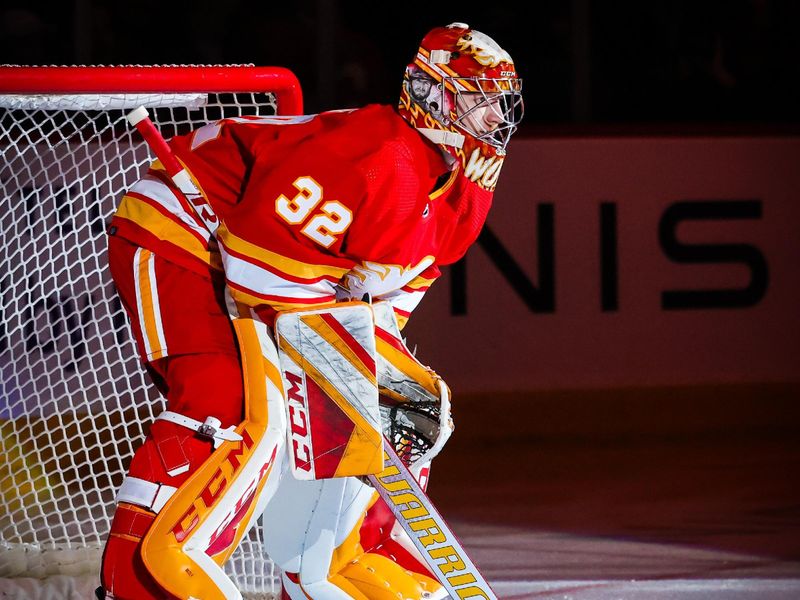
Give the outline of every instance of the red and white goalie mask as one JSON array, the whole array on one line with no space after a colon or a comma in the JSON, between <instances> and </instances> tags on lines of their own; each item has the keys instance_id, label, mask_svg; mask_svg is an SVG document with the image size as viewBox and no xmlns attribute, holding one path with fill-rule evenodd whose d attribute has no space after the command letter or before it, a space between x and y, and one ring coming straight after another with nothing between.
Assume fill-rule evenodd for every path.
<instances>
[{"instance_id":1,"label":"red and white goalie mask","mask_svg":"<svg viewBox=\"0 0 800 600\"><path fill-rule=\"evenodd\" d=\"M508 142L523 116L523 105L521 93L522 80L518 78L511 57L490 37L461 23L433 29L424 37L414 60L406 69L398 110L404 119L458 160L466 169L468 164L504 157Z\"/></svg>"}]
</instances>

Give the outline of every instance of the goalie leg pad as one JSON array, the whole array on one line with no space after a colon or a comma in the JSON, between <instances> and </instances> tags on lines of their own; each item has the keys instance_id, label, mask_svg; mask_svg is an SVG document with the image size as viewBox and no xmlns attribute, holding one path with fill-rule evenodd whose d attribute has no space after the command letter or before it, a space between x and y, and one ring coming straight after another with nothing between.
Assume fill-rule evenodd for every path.
<instances>
[{"instance_id":1,"label":"goalie leg pad","mask_svg":"<svg viewBox=\"0 0 800 600\"><path fill-rule=\"evenodd\" d=\"M197 436L195 431L159 418L151 426L145 441L134 454L127 477L119 491L116 510L103 556L101 575L105 590L120 600L131 598L139 600L169 598L151 576L140 555L141 541L157 514L173 494L204 462L212 454L213 444L210 439ZM194 354L169 357L153 363L151 367L164 385L168 399L168 407L195 415L212 415L222 423L240 423L242 407L242 377L238 359L235 355L217 354ZM194 376L187 382L187 373Z\"/></svg>"},{"instance_id":2,"label":"goalie leg pad","mask_svg":"<svg viewBox=\"0 0 800 600\"><path fill-rule=\"evenodd\" d=\"M365 511L372 499L373 491L371 487L352 477L313 481L302 481L294 478L287 472L267 505L263 515L264 542L266 551L282 570L296 574L303 585L326 580L329 574L334 550L344 543L355 527L359 525Z\"/></svg>"},{"instance_id":3,"label":"goalie leg pad","mask_svg":"<svg viewBox=\"0 0 800 600\"><path fill-rule=\"evenodd\" d=\"M240 599L241 595L221 567L259 515L277 483L279 471L273 467L284 442L285 428L282 387L275 345L265 324L249 318L237 318L234 323L240 347L244 382L244 420L232 431L221 437L220 445L194 474L177 490L154 520L142 543L141 554L146 567L164 589L180 598L202 598L206 600ZM202 431L207 436L214 432Z\"/></svg>"},{"instance_id":4,"label":"goalie leg pad","mask_svg":"<svg viewBox=\"0 0 800 600\"><path fill-rule=\"evenodd\" d=\"M220 402L201 394L197 403L191 400L195 386L182 372L175 401L170 397L168 414L154 422L147 440L134 457L129 478L120 489L120 502L103 558L103 587L117 599L207 598L212 599L240 598L239 592L220 568L260 512L277 479L271 476L273 462L281 449L285 434L281 383L274 346L264 325L243 319L235 323L241 345L242 367L235 358L236 383L229 388L239 395L235 403ZM194 379L220 375L206 366L193 372ZM172 357L163 378L170 383L170 369L180 362L179 357ZM215 412L203 414L203 403L216 406ZM247 375L242 388L242 371ZM206 390L215 390L211 382Z\"/></svg>"},{"instance_id":5,"label":"goalie leg pad","mask_svg":"<svg viewBox=\"0 0 800 600\"><path fill-rule=\"evenodd\" d=\"M412 573L392 559L376 553L365 553L360 541L360 533L366 509L378 498L373 488L352 477L300 482L287 473L267 505L263 518L265 550L282 570L284 594L294 600L329 600L353 598L359 600L396 600L399 592L404 599L440 598L442 588L435 580L427 576L424 568Z\"/></svg>"}]
</instances>

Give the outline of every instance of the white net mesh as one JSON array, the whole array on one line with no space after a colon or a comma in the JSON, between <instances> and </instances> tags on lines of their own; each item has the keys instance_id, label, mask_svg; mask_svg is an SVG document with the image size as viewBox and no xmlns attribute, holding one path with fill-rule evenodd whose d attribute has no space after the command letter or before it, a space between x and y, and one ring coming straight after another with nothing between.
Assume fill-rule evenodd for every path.
<instances>
[{"instance_id":1,"label":"white net mesh","mask_svg":"<svg viewBox=\"0 0 800 600\"><path fill-rule=\"evenodd\" d=\"M149 382L136 357L125 314L113 290L106 266L106 224L124 190L142 175L151 158L143 141L124 121L126 99L94 96L37 96L27 105L15 96L12 108L0 109L0 233L0 512L0 577L98 574L101 548L110 526L114 497L135 448L142 442L145 428L163 408L163 402ZM221 117L276 113L275 99L269 94L239 93L186 96L147 100L153 119L166 138ZM259 527L254 527L225 568L247 597L261 597L277 590L273 566L263 554ZM137 106L142 98L128 99Z\"/></svg>"}]
</instances>

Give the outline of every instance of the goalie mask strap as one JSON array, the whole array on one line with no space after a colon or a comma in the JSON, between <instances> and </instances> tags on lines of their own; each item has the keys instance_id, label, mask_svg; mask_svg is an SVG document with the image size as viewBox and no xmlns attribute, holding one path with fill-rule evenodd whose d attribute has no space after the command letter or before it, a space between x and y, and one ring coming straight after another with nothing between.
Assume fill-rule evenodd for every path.
<instances>
[{"instance_id":1,"label":"goalie mask strap","mask_svg":"<svg viewBox=\"0 0 800 600\"><path fill-rule=\"evenodd\" d=\"M157 514L171 497L177 488L167 485L154 483L146 480L131 476L127 476L123 482L118 492L116 499L117 503L123 502L136 505L152 511Z\"/></svg>"},{"instance_id":2,"label":"goalie mask strap","mask_svg":"<svg viewBox=\"0 0 800 600\"><path fill-rule=\"evenodd\" d=\"M235 426L231 426L225 429L221 428L221 422L213 416L207 417L204 423L172 411L163 411L155 420L165 420L179 425L195 431L202 436L212 439L215 450L224 441L241 441L243 437L235 432Z\"/></svg>"},{"instance_id":3,"label":"goalie mask strap","mask_svg":"<svg viewBox=\"0 0 800 600\"><path fill-rule=\"evenodd\" d=\"M460 148L463 146L465 139L464 135L455 132L429 128L417 128L417 131L436 144L441 144Z\"/></svg>"}]
</instances>

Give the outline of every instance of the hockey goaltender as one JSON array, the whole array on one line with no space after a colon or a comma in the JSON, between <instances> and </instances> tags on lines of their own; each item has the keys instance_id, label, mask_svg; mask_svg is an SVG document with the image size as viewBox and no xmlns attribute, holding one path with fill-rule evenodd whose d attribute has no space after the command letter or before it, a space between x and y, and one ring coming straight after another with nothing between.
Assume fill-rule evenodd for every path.
<instances>
[{"instance_id":1,"label":"hockey goaltender","mask_svg":"<svg viewBox=\"0 0 800 600\"><path fill-rule=\"evenodd\" d=\"M493 597L440 529L421 499L407 500L398 514L412 525L399 528L390 505L376 493L377 476L385 488L406 489L387 475L383 443L385 435L392 455L424 485L429 463L450 435L449 391L439 376L413 358L399 332L443 266L458 261L475 240L487 216L510 138L522 116L521 84L510 56L492 39L460 22L429 31L405 72L399 103L296 117L240 117L214 122L169 142L169 159L183 168L176 176L161 159L124 196L109 228L109 267L131 322L141 359L167 402L132 461L117 497L116 512L104 552L98 597L122 600L242 598L221 567L249 528L262 513L266 550L282 571L283 595L292 599Z\"/></svg>"}]
</instances>

